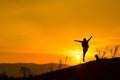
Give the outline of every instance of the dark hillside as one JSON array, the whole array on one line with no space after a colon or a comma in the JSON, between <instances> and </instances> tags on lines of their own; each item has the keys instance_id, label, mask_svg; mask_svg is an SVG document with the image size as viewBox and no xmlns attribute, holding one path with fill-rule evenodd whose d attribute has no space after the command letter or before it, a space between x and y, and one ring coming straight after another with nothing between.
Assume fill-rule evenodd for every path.
<instances>
[{"instance_id":1,"label":"dark hillside","mask_svg":"<svg viewBox=\"0 0 120 80\"><path fill-rule=\"evenodd\" d=\"M69 68L64 69L52 72L38 76L34 77L38 80L120 80L120 58L114 58L112 59L102 59L98 61L94 61L88 62L84 64L80 64L75 66L73 66Z\"/></svg>"}]
</instances>

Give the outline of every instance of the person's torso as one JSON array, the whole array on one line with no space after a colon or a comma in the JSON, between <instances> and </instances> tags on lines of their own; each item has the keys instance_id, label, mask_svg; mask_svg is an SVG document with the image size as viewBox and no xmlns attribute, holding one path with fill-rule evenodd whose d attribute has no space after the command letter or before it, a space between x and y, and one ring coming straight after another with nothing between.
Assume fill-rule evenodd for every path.
<instances>
[{"instance_id":1,"label":"person's torso","mask_svg":"<svg viewBox=\"0 0 120 80\"><path fill-rule=\"evenodd\" d=\"M83 41L82 44L83 49L84 48L88 48L89 47L88 42L89 41Z\"/></svg>"}]
</instances>

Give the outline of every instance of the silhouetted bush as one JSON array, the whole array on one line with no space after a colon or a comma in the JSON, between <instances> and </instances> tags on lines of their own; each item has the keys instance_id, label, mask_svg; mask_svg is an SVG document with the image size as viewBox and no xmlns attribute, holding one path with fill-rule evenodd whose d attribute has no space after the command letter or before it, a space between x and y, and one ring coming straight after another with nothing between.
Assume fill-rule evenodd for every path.
<instances>
[{"instance_id":1,"label":"silhouetted bush","mask_svg":"<svg viewBox=\"0 0 120 80\"><path fill-rule=\"evenodd\" d=\"M112 58L120 56L119 52L118 54L120 47L119 45L118 45L111 47L107 47L100 49L96 49L98 57L101 59L105 58L106 57L107 58L106 54L107 56L107 54L111 55L111 59Z\"/></svg>"}]
</instances>

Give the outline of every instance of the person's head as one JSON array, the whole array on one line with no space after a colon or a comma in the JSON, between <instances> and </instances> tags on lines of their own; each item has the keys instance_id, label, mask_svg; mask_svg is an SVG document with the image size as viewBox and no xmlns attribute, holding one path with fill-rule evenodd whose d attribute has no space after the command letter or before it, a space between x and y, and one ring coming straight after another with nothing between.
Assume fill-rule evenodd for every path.
<instances>
[{"instance_id":1,"label":"person's head","mask_svg":"<svg viewBox=\"0 0 120 80\"><path fill-rule=\"evenodd\" d=\"M86 41L86 38L83 38L83 41Z\"/></svg>"}]
</instances>

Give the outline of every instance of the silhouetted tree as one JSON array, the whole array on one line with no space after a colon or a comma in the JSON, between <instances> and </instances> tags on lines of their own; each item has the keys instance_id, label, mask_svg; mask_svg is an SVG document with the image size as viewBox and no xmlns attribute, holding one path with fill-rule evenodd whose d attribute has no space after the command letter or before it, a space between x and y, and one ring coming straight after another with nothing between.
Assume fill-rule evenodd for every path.
<instances>
[{"instance_id":1,"label":"silhouetted tree","mask_svg":"<svg viewBox=\"0 0 120 80\"><path fill-rule=\"evenodd\" d=\"M117 45L112 48L110 50L112 57L112 58L117 56L118 52L118 51L120 48L120 46L118 45Z\"/></svg>"},{"instance_id":2,"label":"silhouetted tree","mask_svg":"<svg viewBox=\"0 0 120 80\"><path fill-rule=\"evenodd\" d=\"M42 67L40 69L42 75L44 72L44 68Z\"/></svg>"},{"instance_id":3,"label":"silhouetted tree","mask_svg":"<svg viewBox=\"0 0 120 80\"><path fill-rule=\"evenodd\" d=\"M52 72L54 68L54 65L52 63L50 66L50 72Z\"/></svg>"},{"instance_id":4,"label":"silhouetted tree","mask_svg":"<svg viewBox=\"0 0 120 80\"><path fill-rule=\"evenodd\" d=\"M62 67L62 59L60 57L59 64L59 69L63 68Z\"/></svg>"},{"instance_id":5,"label":"silhouetted tree","mask_svg":"<svg viewBox=\"0 0 120 80\"><path fill-rule=\"evenodd\" d=\"M106 48L100 49L96 49L97 53L97 56L95 56L102 59L105 58L106 53L110 52L109 51L109 48L107 46Z\"/></svg>"},{"instance_id":6,"label":"silhouetted tree","mask_svg":"<svg viewBox=\"0 0 120 80\"><path fill-rule=\"evenodd\" d=\"M66 56L65 59L65 63L64 68L68 66L66 65L68 65L70 61L70 57Z\"/></svg>"},{"instance_id":7,"label":"silhouetted tree","mask_svg":"<svg viewBox=\"0 0 120 80\"><path fill-rule=\"evenodd\" d=\"M68 56L66 56L65 59L65 65L66 65L68 60Z\"/></svg>"},{"instance_id":8,"label":"silhouetted tree","mask_svg":"<svg viewBox=\"0 0 120 80\"><path fill-rule=\"evenodd\" d=\"M8 78L8 77L5 71L2 73L0 73L0 80L7 80Z\"/></svg>"},{"instance_id":9,"label":"silhouetted tree","mask_svg":"<svg viewBox=\"0 0 120 80\"><path fill-rule=\"evenodd\" d=\"M109 55L110 53L112 58L118 56L118 54L120 47L119 45L117 45L113 47L108 47L101 49L96 49L98 57L101 58L105 58L105 55L109 53Z\"/></svg>"},{"instance_id":10,"label":"silhouetted tree","mask_svg":"<svg viewBox=\"0 0 120 80\"><path fill-rule=\"evenodd\" d=\"M23 76L23 78L25 78L30 75L31 71L28 67L22 66L20 70L20 72Z\"/></svg>"}]
</instances>

